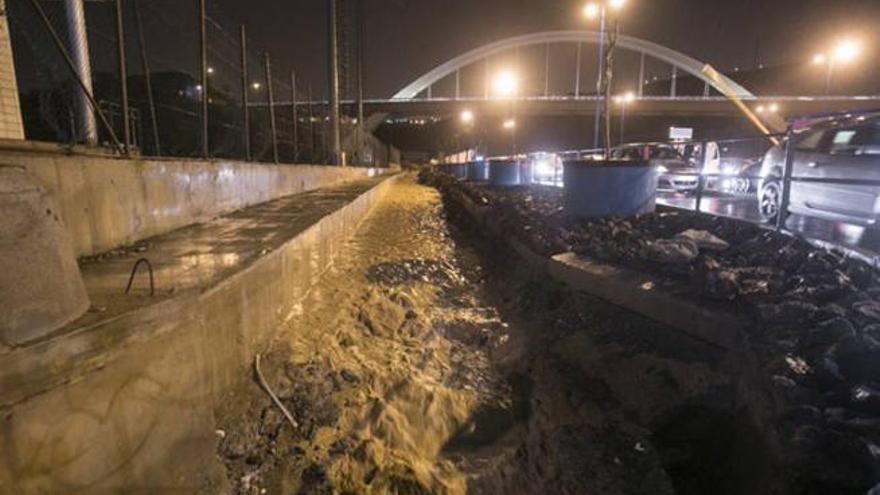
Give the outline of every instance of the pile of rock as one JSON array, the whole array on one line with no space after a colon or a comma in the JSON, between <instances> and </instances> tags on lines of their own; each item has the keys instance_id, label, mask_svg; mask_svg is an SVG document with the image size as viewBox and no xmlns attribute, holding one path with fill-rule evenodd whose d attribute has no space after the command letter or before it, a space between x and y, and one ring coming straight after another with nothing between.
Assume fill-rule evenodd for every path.
<instances>
[{"instance_id":1,"label":"pile of rock","mask_svg":"<svg viewBox=\"0 0 880 495\"><path fill-rule=\"evenodd\" d=\"M632 218L610 218L579 220L565 213L560 189L543 187L491 189L425 171L421 179L447 194L462 194L483 207L510 234L537 253L547 256L568 251L597 260L652 274L680 295L724 306L753 318L752 346L779 402L778 430L794 493L840 493L840 488L862 493L880 482L880 278L874 268L838 253L817 248L802 240L740 221L662 208L655 213Z\"/></svg>"}]
</instances>

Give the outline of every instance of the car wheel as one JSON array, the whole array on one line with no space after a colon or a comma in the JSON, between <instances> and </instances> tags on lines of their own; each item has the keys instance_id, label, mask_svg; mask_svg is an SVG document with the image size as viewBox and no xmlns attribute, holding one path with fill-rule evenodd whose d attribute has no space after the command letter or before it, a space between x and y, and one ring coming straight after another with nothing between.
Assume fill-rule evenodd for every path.
<instances>
[{"instance_id":1,"label":"car wheel","mask_svg":"<svg viewBox=\"0 0 880 495\"><path fill-rule=\"evenodd\" d=\"M782 198L782 191L780 183L774 179L764 184L759 196L759 211L762 221L769 223L775 222L779 214Z\"/></svg>"}]
</instances>

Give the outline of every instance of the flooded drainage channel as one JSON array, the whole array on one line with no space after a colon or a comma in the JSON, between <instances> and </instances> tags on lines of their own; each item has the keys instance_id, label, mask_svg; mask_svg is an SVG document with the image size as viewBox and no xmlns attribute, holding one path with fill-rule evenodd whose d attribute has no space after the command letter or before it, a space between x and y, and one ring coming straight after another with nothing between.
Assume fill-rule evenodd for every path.
<instances>
[{"instance_id":1,"label":"flooded drainage channel","mask_svg":"<svg viewBox=\"0 0 880 495\"><path fill-rule=\"evenodd\" d=\"M257 382L229 400L227 408L218 414L218 456L226 467L231 493L379 493L412 494L510 493L695 494L823 493L792 491L776 476L780 453L770 419L775 401L756 371L755 357L744 351L721 348L558 284L472 225L460 212L444 210L436 191L406 180L396 185L343 250L336 263L277 342L262 355L261 368L265 381L296 420L296 429Z\"/></svg>"}]
</instances>

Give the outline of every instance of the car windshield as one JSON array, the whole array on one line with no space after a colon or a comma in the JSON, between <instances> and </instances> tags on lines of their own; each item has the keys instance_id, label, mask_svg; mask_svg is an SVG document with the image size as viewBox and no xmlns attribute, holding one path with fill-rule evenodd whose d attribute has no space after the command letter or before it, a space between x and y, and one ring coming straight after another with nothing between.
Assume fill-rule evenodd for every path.
<instances>
[{"instance_id":1,"label":"car windshield","mask_svg":"<svg viewBox=\"0 0 880 495\"><path fill-rule=\"evenodd\" d=\"M632 161L647 160L683 160L682 156L673 148L665 146L647 145L641 146L630 146L621 148L617 148L612 151L612 158L616 160L628 160Z\"/></svg>"},{"instance_id":2,"label":"car windshield","mask_svg":"<svg viewBox=\"0 0 880 495\"><path fill-rule=\"evenodd\" d=\"M681 155L673 148L665 147L653 147L650 151L650 159L655 160L665 160L682 159Z\"/></svg>"}]
</instances>

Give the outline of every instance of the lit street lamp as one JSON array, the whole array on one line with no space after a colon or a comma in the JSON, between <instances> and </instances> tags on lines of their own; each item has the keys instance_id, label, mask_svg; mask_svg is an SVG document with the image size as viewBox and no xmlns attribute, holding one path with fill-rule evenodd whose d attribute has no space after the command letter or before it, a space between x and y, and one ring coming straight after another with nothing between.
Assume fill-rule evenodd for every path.
<instances>
[{"instance_id":1,"label":"lit street lamp","mask_svg":"<svg viewBox=\"0 0 880 495\"><path fill-rule=\"evenodd\" d=\"M509 130L511 131L515 129L516 127L516 121L513 119L508 119L503 122L503 127L505 130Z\"/></svg>"},{"instance_id":2,"label":"lit street lamp","mask_svg":"<svg viewBox=\"0 0 880 495\"><path fill-rule=\"evenodd\" d=\"M586 4L583 11L585 16L589 19L599 18L600 26L600 35L599 80L597 84L599 94L603 96L602 111L596 113L596 117L594 129L594 147L598 148L599 140L599 131L601 115L605 116L605 127L604 138L605 158L610 160L611 110L611 86L613 78L613 57L619 34L620 28L618 15L625 5L627 0L604 0L599 2ZM609 14L613 16L613 26L611 30L606 30L606 21Z\"/></svg>"},{"instance_id":3,"label":"lit street lamp","mask_svg":"<svg viewBox=\"0 0 880 495\"><path fill-rule=\"evenodd\" d=\"M463 110L460 115L460 119L462 123L469 126L469 125L473 124L475 118L473 112L469 110Z\"/></svg>"},{"instance_id":4,"label":"lit street lamp","mask_svg":"<svg viewBox=\"0 0 880 495\"><path fill-rule=\"evenodd\" d=\"M813 56L813 64L819 66L826 66L825 96L829 96L831 92L831 88L834 74L838 64L844 64L853 62L859 55L861 49L858 43L852 40L843 40L836 45L829 53L819 53Z\"/></svg>"},{"instance_id":5,"label":"lit street lamp","mask_svg":"<svg viewBox=\"0 0 880 495\"><path fill-rule=\"evenodd\" d=\"M493 88L496 94L497 95L504 98L512 98L518 93L519 82L516 74L509 70L505 70L498 73L493 80Z\"/></svg>"},{"instance_id":6,"label":"lit street lamp","mask_svg":"<svg viewBox=\"0 0 880 495\"><path fill-rule=\"evenodd\" d=\"M766 106L764 105L760 105L755 109L758 114L775 114L779 112L780 108L777 103L772 103Z\"/></svg>"}]
</instances>

